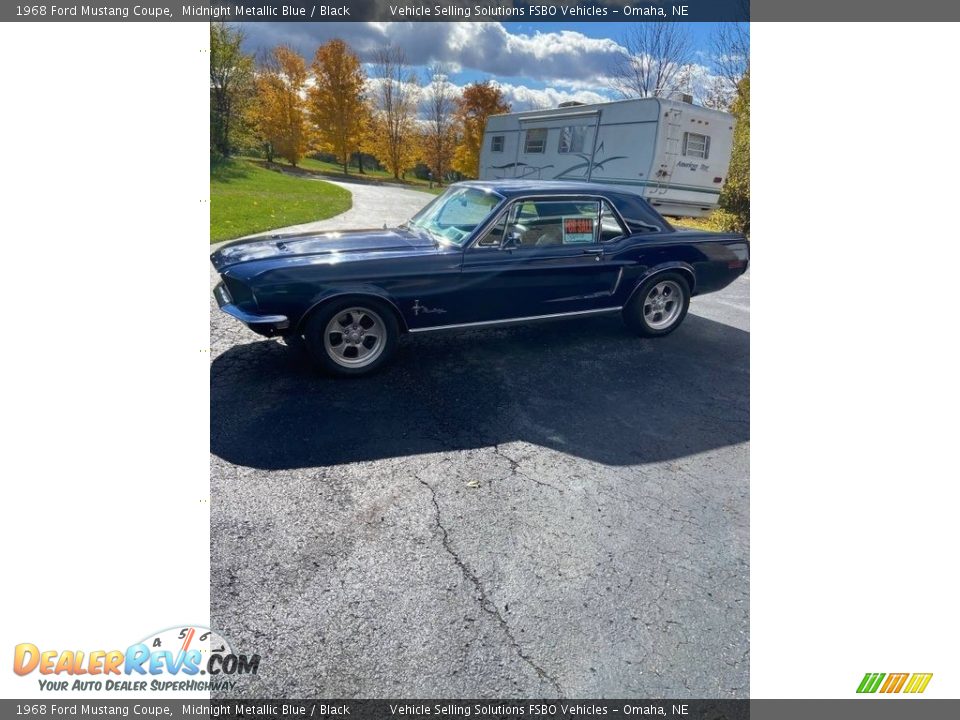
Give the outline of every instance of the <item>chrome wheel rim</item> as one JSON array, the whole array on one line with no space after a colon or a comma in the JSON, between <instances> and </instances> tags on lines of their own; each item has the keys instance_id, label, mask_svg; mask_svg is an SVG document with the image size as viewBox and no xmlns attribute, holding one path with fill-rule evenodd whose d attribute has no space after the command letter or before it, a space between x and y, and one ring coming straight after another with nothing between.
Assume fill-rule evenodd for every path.
<instances>
[{"instance_id":1,"label":"chrome wheel rim","mask_svg":"<svg viewBox=\"0 0 960 720\"><path fill-rule=\"evenodd\" d=\"M358 307L351 307L336 313L327 324L324 334L324 346L329 358L342 367L359 368L370 365L383 353L386 337L386 327L380 315L368 308Z\"/></svg>"},{"instance_id":2,"label":"chrome wheel rim","mask_svg":"<svg viewBox=\"0 0 960 720\"><path fill-rule=\"evenodd\" d=\"M683 291L677 282L670 280L664 280L654 285L647 293L644 299L643 310L644 320L651 329L658 330L668 328L675 322L681 313L683 302Z\"/></svg>"}]
</instances>

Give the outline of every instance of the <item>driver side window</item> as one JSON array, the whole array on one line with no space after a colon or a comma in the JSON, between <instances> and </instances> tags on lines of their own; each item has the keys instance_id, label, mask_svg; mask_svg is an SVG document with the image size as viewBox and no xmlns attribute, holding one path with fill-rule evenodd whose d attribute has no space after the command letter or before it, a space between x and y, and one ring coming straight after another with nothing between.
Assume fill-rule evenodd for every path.
<instances>
[{"instance_id":1,"label":"driver side window","mask_svg":"<svg viewBox=\"0 0 960 720\"><path fill-rule=\"evenodd\" d=\"M600 226L600 203L595 199L544 200L523 200L515 202L477 243L477 247L498 248L505 244L514 247L559 247L573 245L593 244L597 242Z\"/></svg>"},{"instance_id":2,"label":"driver side window","mask_svg":"<svg viewBox=\"0 0 960 720\"><path fill-rule=\"evenodd\" d=\"M599 216L599 204L596 200L537 200L522 203L508 226L507 237L516 237L520 246L553 247L572 245L591 244L596 242Z\"/></svg>"},{"instance_id":3,"label":"driver side window","mask_svg":"<svg viewBox=\"0 0 960 720\"><path fill-rule=\"evenodd\" d=\"M509 214L509 221L507 233L507 238L513 238L518 245L523 244L523 239L530 227L539 217L536 206L533 202L520 202L511 207Z\"/></svg>"},{"instance_id":4,"label":"driver side window","mask_svg":"<svg viewBox=\"0 0 960 720\"><path fill-rule=\"evenodd\" d=\"M504 237L504 231L507 221L507 213L505 213L486 233L477 243L477 247L500 247Z\"/></svg>"}]
</instances>

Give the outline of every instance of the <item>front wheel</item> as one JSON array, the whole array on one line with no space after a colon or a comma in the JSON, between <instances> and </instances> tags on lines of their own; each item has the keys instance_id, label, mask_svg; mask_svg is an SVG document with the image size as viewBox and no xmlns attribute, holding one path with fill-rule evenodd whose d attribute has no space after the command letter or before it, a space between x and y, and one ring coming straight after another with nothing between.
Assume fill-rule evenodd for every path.
<instances>
[{"instance_id":1,"label":"front wheel","mask_svg":"<svg viewBox=\"0 0 960 720\"><path fill-rule=\"evenodd\" d=\"M365 298L335 301L321 308L311 316L305 326L304 339L310 357L320 369L330 374L342 376L359 376L374 372L389 360L396 350L399 333L398 323L392 311L381 302Z\"/></svg>"},{"instance_id":2,"label":"front wheel","mask_svg":"<svg viewBox=\"0 0 960 720\"><path fill-rule=\"evenodd\" d=\"M623 311L623 318L628 327L640 336L655 337L667 335L678 327L686 316L690 300L690 291L686 280L679 273L663 273L649 279L636 291Z\"/></svg>"}]
</instances>

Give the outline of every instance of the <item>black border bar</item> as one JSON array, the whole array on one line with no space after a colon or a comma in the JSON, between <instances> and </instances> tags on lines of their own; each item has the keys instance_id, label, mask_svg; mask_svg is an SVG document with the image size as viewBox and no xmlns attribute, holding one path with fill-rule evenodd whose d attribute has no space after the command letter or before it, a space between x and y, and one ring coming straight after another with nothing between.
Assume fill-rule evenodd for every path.
<instances>
[{"instance_id":1,"label":"black border bar","mask_svg":"<svg viewBox=\"0 0 960 720\"><path fill-rule=\"evenodd\" d=\"M53 700L0 700L0 717L7 718L35 716L45 718L118 717L164 718L168 720L195 720L199 718L216 718L220 720L341 720L454 720L458 718L473 720L502 720L513 718L528 720L594 720L626 717L641 720L661 717L692 720L937 720L960 717L960 700L894 696L830 700L715 700L711 699L631 700L586 699L498 700L429 699L421 700L209 700L204 698L173 700L133 699L116 700L77 693L76 697Z\"/></svg>"}]
</instances>

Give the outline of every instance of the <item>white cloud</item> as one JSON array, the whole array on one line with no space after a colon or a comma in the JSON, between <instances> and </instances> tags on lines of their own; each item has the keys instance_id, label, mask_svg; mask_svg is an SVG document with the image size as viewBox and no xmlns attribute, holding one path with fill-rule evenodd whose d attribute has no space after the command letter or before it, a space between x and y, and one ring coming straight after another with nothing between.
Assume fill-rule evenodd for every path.
<instances>
[{"instance_id":1,"label":"white cloud","mask_svg":"<svg viewBox=\"0 0 960 720\"><path fill-rule=\"evenodd\" d=\"M424 66L437 62L447 65L453 73L471 71L488 76L499 84L515 110L555 106L564 101L601 102L618 98L610 74L615 58L625 49L613 38L594 38L572 30L514 34L503 24L498 22L396 23L243 23L249 50L262 51L279 44L288 44L309 59L320 44L337 37L348 43L365 63L370 63L376 51L390 44L403 48L411 65ZM696 55L701 62L691 65L687 74L687 90L700 102L716 91L719 82L708 64L708 52L701 50Z\"/></svg>"},{"instance_id":2,"label":"white cloud","mask_svg":"<svg viewBox=\"0 0 960 720\"><path fill-rule=\"evenodd\" d=\"M554 108L563 102L575 101L585 103L595 103L606 102L612 99L610 95L588 89L568 90L563 90L556 87L533 88L523 85L515 85L508 83L497 83L512 107L513 111Z\"/></svg>"},{"instance_id":3,"label":"white cloud","mask_svg":"<svg viewBox=\"0 0 960 720\"><path fill-rule=\"evenodd\" d=\"M369 61L374 51L390 43L404 49L411 64L423 65L438 61L454 64L458 69L472 70L498 77L524 77L544 82L554 80L594 82L606 75L615 55L622 50L618 43L608 38L593 38L571 30L529 34L511 34L503 24L495 22L454 22L440 23L243 23L248 48L262 50L282 43L290 45L309 58L317 46L337 36L351 45L364 61Z\"/></svg>"}]
</instances>

